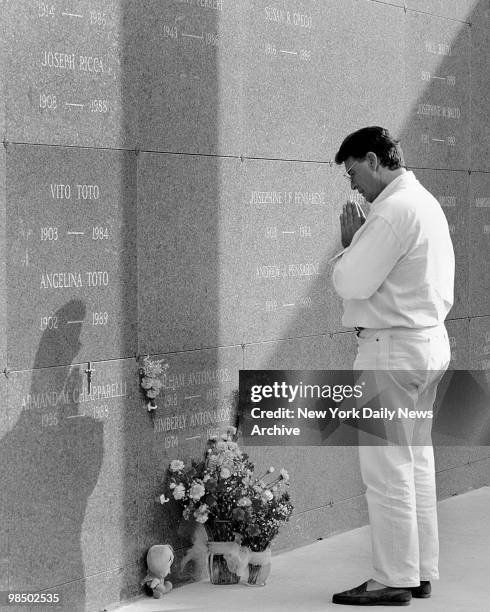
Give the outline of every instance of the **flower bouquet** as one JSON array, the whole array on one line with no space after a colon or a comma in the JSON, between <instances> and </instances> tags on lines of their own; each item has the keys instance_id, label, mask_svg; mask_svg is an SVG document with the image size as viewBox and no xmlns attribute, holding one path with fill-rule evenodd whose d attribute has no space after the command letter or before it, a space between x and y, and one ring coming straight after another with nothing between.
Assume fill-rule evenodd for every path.
<instances>
[{"instance_id":1,"label":"flower bouquet","mask_svg":"<svg viewBox=\"0 0 490 612\"><path fill-rule=\"evenodd\" d=\"M219 438L210 438L203 461L193 461L187 468L181 460L173 460L169 465L171 495L183 506L182 515L185 520L195 520L205 527L208 538L208 566L211 582L215 584L239 583L240 578L248 579L250 575L249 562L252 554L262 553L270 559L270 544L279 531L280 523L288 520L293 510L286 488L290 479L284 469L278 477L267 483L265 477L275 471L271 467L261 479L254 476L254 465L246 454L240 450L236 441L236 429L232 426ZM162 495L162 503L169 501Z\"/></svg>"},{"instance_id":2,"label":"flower bouquet","mask_svg":"<svg viewBox=\"0 0 490 612\"><path fill-rule=\"evenodd\" d=\"M250 486L248 494L239 500L239 507L232 512L235 523L235 531L240 535L242 544L248 548L250 552L248 562L248 573L247 584L264 585L267 577L270 572L271 544L273 540L279 532L281 523L289 521L293 508L287 488L289 484L289 475L287 471L282 469L277 477L270 477L276 470L271 466L262 477L254 479Z\"/></svg>"},{"instance_id":3,"label":"flower bouquet","mask_svg":"<svg viewBox=\"0 0 490 612\"><path fill-rule=\"evenodd\" d=\"M140 385L148 401L147 408L149 412L156 410L157 406L154 400L158 397L163 385L163 376L168 368L168 364L161 360L151 360L149 356L145 356L139 368L140 380Z\"/></svg>"}]
</instances>

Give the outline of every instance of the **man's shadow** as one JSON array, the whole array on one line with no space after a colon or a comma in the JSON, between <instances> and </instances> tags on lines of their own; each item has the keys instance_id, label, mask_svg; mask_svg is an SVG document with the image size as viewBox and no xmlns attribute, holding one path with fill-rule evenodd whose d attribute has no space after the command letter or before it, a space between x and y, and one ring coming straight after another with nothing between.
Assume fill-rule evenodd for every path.
<instances>
[{"instance_id":1,"label":"man's shadow","mask_svg":"<svg viewBox=\"0 0 490 612\"><path fill-rule=\"evenodd\" d=\"M0 556L8 570L8 590L34 591L60 585L60 592L64 593L63 609L84 610L85 590L81 536L87 501L97 482L103 456L103 425L83 410L91 403L80 401L88 391L84 367L73 363L80 348L80 335L85 315L85 305L79 300L71 300L55 313L57 328L45 330L38 348L32 370L13 372L8 380L8 432L0 443L1 486L0 521ZM43 367L48 355L54 355L60 367ZM67 583L72 583L66 588L61 588Z\"/></svg>"}]
</instances>

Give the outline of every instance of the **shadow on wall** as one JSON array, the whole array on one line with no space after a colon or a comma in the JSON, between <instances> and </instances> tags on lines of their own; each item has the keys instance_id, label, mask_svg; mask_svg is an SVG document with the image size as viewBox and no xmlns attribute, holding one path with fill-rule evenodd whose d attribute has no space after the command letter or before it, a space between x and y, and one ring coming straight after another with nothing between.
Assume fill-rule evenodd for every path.
<instances>
[{"instance_id":1,"label":"shadow on wall","mask_svg":"<svg viewBox=\"0 0 490 612\"><path fill-rule=\"evenodd\" d=\"M78 395L86 378L79 366L44 369L40 367L55 348L63 364L73 364L80 347L79 340L82 324L61 326L68 321L83 321L86 311L84 302L72 299L56 312L60 326L66 333L60 334L55 330L46 329L40 342L32 370L13 373L9 395L11 410L18 413L9 415L11 419L16 418L15 424L0 442L0 464L2 468L0 488L2 492L0 526L8 531L9 549L9 578L10 590L20 587L34 591L62 584L84 575L81 541L82 526L88 498L96 485L103 457L103 425L92 418L79 415ZM80 603L80 611L85 598L84 585L81 580L77 585L76 601ZM24 379L31 376L29 395L23 395Z\"/></svg>"}]
</instances>

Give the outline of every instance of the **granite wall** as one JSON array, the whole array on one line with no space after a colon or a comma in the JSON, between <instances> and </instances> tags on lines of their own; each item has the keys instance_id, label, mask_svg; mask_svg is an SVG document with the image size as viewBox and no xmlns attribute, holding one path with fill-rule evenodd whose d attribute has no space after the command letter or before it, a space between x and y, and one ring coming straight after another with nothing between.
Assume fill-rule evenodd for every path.
<instances>
[{"instance_id":1,"label":"granite wall","mask_svg":"<svg viewBox=\"0 0 490 612\"><path fill-rule=\"evenodd\" d=\"M440 201L449 220L457 257L457 298L448 322L453 348L453 368L489 369L490 331L489 281L490 187L488 98L489 0L45 0L4 0L0 2L2 30L0 121L3 143L0 154L0 467L0 590L48 590L61 593L66 610L94 611L138 594L145 552L153 543L172 542L180 558L190 541L178 528L177 517L156 502L170 459L200 455L207 436L233 420L233 395L240 368L350 369L356 339L340 324L341 304L332 289L328 259L340 248L338 216L350 189L332 158L345 134L365 125L381 123L400 136L409 166ZM296 515L277 541L276 549L296 546L367 522L355 448L260 448L249 450L258 463L289 469ZM489 482L489 447L437 448L438 487L441 498ZM148 354L167 360L170 366L165 392L154 415L148 413L138 387L138 357ZM191 571L181 575L174 564L173 582L193 579Z\"/></svg>"}]
</instances>

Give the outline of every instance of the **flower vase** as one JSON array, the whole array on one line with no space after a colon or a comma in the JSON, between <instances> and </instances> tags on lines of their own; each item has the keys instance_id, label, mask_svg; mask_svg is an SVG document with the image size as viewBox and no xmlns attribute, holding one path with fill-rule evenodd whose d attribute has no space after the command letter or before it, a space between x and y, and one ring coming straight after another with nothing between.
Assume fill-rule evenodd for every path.
<instances>
[{"instance_id":1,"label":"flower vase","mask_svg":"<svg viewBox=\"0 0 490 612\"><path fill-rule=\"evenodd\" d=\"M271 570L271 549L269 548L264 551L259 552L251 551L248 562L248 576L246 584L250 586L265 586L266 582Z\"/></svg>"},{"instance_id":2,"label":"flower vase","mask_svg":"<svg viewBox=\"0 0 490 612\"><path fill-rule=\"evenodd\" d=\"M233 542L218 542L210 541L208 544L208 572L211 584L222 585L237 584L241 578L229 569L227 560L225 555L229 555L231 546L233 546Z\"/></svg>"}]
</instances>

